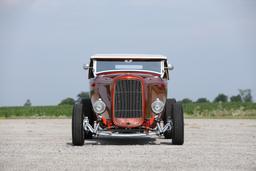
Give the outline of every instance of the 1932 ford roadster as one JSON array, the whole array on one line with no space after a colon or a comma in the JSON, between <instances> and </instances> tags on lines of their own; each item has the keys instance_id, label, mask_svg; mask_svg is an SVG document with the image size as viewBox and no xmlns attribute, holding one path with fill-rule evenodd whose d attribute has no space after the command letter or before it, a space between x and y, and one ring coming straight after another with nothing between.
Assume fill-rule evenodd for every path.
<instances>
[{"instance_id":1,"label":"1932 ford roadster","mask_svg":"<svg viewBox=\"0 0 256 171\"><path fill-rule=\"evenodd\" d=\"M182 145L184 141L184 125L183 110L181 104L177 103L175 99L171 99L167 98L167 81L169 78L169 70L174 68L167 62L167 57L159 55L93 55L88 65L84 66L84 69L88 69L88 77L90 80L90 99L85 99L81 98L74 104L72 118L72 141L73 145L84 145L84 139L90 139L96 136L121 136L126 137L158 135L162 135L167 139L172 139L172 144L177 145Z\"/></svg>"}]
</instances>

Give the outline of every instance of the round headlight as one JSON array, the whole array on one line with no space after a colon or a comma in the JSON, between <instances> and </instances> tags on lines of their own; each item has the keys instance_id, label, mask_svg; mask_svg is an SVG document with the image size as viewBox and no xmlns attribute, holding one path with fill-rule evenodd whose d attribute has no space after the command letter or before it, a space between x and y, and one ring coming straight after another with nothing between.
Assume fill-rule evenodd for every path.
<instances>
[{"instance_id":1,"label":"round headlight","mask_svg":"<svg viewBox=\"0 0 256 171\"><path fill-rule=\"evenodd\" d=\"M151 105L151 107L152 111L156 114L158 114L162 112L164 108L164 103L157 98Z\"/></svg>"},{"instance_id":2,"label":"round headlight","mask_svg":"<svg viewBox=\"0 0 256 171\"><path fill-rule=\"evenodd\" d=\"M106 107L106 104L100 99L96 101L93 105L93 109L97 114L101 114L105 111Z\"/></svg>"}]
</instances>

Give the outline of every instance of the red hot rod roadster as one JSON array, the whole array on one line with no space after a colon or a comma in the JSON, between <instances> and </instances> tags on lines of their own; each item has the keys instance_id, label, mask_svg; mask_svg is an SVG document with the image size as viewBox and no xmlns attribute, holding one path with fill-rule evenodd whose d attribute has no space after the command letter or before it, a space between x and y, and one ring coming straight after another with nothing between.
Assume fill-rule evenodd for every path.
<instances>
[{"instance_id":1,"label":"red hot rod roadster","mask_svg":"<svg viewBox=\"0 0 256 171\"><path fill-rule=\"evenodd\" d=\"M72 122L72 143L75 145L83 145L85 139L90 139L96 136L120 136L124 137L137 136L163 135L167 139L172 139L172 144L177 145L182 145L184 141L184 122L182 105L176 102L176 100L167 98L167 92L168 88L167 83L169 79L169 71L174 68L167 62L167 57L160 55L123 55L96 55L92 56L88 65L83 68L88 70L88 77L90 80L90 98L81 98L77 100L73 107Z\"/></svg>"}]
</instances>

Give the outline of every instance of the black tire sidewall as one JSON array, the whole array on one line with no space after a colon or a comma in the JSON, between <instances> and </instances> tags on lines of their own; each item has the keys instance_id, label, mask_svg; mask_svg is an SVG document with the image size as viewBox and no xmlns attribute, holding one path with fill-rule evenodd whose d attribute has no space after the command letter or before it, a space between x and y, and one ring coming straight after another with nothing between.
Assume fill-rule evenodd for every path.
<instances>
[{"instance_id":1,"label":"black tire sidewall","mask_svg":"<svg viewBox=\"0 0 256 171\"><path fill-rule=\"evenodd\" d=\"M182 145L184 142L184 122L183 109L181 104L177 103L176 102L173 106L173 113L172 120L173 124L172 133L172 141L174 145Z\"/></svg>"},{"instance_id":2,"label":"black tire sidewall","mask_svg":"<svg viewBox=\"0 0 256 171\"><path fill-rule=\"evenodd\" d=\"M78 103L79 104L74 104L72 118L72 141L73 145L83 145L84 143L84 136L83 119L84 119L83 112L83 105Z\"/></svg>"},{"instance_id":3,"label":"black tire sidewall","mask_svg":"<svg viewBox=\"0 0 256 171\"><path fill-rule=\"evenodd\" d=\"M173 106L176 102L176 100L174 99L166 99L165 110L163 118L164 123L166 124L168 119L172 119L173 117Z\"/></svg>"},{"instance_id":4,"label":"black tire sidewall","mask_svg":"<svg viewBox=\"0 0 256 171\"><path fill-rule=\"evenodd\" d=\"M165 108L165 112L163 118L164 124L166 124L168 120L172 120L173 106L176 102L176 100L174 99L167 99L166 101ZM170 130L168 130L164 132L164 137L167 139L172 139L172 131Z\"/></svg>"}]
</instances>

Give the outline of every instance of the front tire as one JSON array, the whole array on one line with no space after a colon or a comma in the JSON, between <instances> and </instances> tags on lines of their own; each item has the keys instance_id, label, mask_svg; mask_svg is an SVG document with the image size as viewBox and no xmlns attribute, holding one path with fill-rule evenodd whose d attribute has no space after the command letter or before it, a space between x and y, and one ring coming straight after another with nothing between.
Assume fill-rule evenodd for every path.
<instances>
[{"instance_id":1,"label":"front tire","mask_svg":"<svg viewBox=\"0 0 256 171\"><path fill-rule=\"evenodd\" d=\"M173 106L173 120L172 137L172 143L175 145L183 145L184 141L184 122L183 109L181 104L177 103L176 102Z\"/></svg>"},{"instance_id":2,"label":"front tire","mask_svg":"<svg viewBox=\"0 0 256 171\"><path fill-rule=\"evenodd\" d=\"M83 119L84 119L83 114L83 105L81 104L74 104L72 116L72 141L73 145L77 146L81 146L84 145L84 136Z\"/></svg>"},{"instance_id":3,"label":"front tire","mask_svg":"<svg viewBox=\"0 0 256 171\"><path fill-rule=\"evenodd\" d=\"M173 107L176 102L176 100L174 99L167 99L166 101L165 108L165 112L163 120L165 125L168 121L168 120L172 120L173 111ZM165 140L166 139L172 139L172 130L166 130L164 133Z\"/></svg>"}]
</instances>

